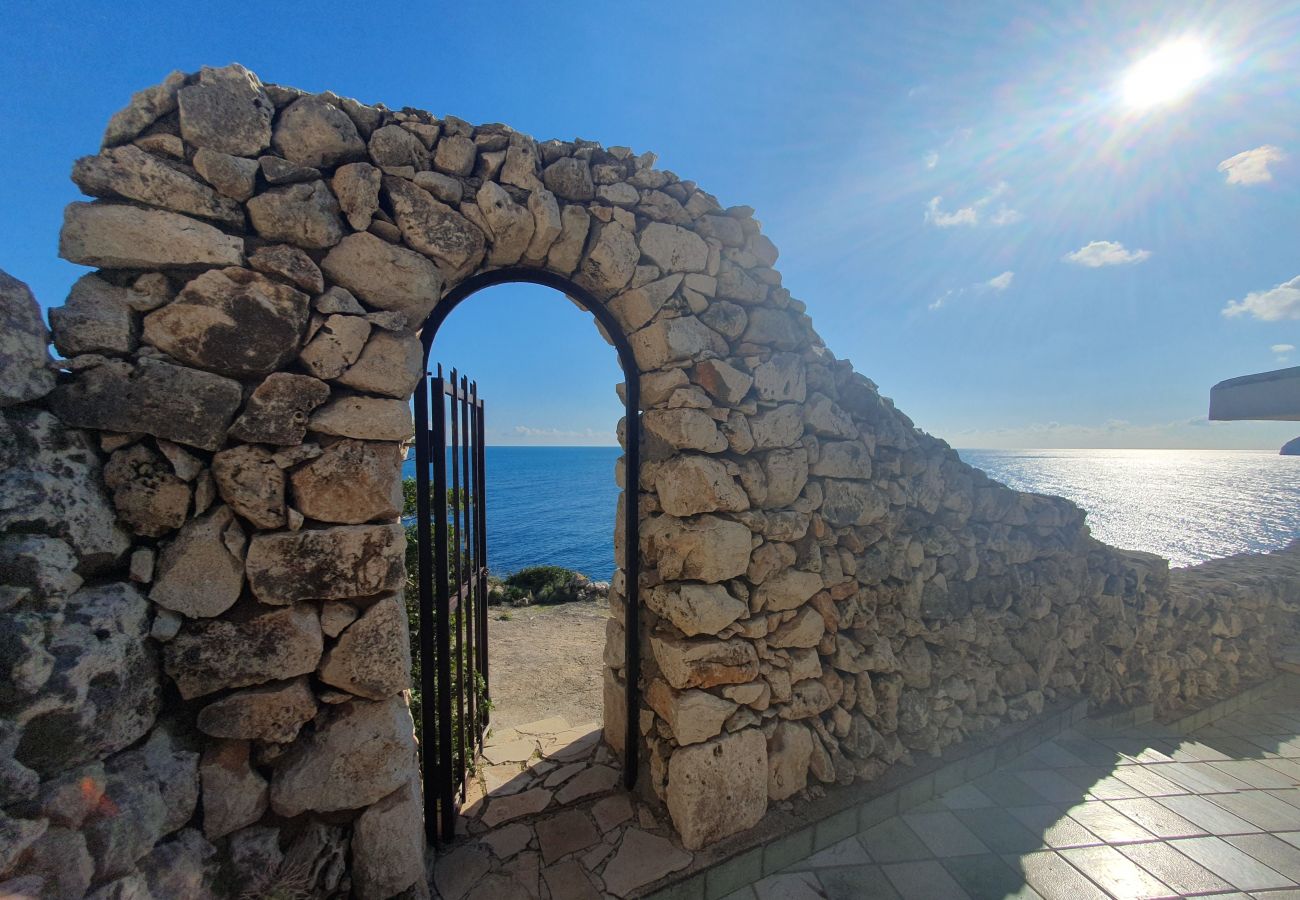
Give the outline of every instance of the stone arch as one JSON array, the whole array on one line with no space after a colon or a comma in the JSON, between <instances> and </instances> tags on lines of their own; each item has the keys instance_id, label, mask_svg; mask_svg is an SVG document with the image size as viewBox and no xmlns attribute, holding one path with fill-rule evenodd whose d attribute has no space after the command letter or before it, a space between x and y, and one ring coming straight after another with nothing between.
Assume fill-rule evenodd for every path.
<instances>
[{"instance_id":1,"label":"stone arch","mask_svg":"<svg viewBox=\"0 0 1300 900\"><path fill-rule=\"evenodd\" d=\"M610 641L607 708L620 706L619 673L629 675L636 703L609 741L633 739L645 758L639 789L663 802L683 844L693 850L754 826L769 806L811 785L871 781L901 763L1080 695L1102 704L1172 706L1270 670L1266 635L1296 627L1248 590L1210 597L1171 588L1166 561L1093 541L1078 507L1059 498L1015 492L968 466L826 347L774 267L778 254L747 207L724 207L694 183L655 168L653 155L581 141L538 141L510 129L268 84L238 65L172 76L138 94L110 121L100 154L77 161L72 178L95 202L69 205L59 243L62 257L92 268L50 317L61 362L56 386L44 364L46 332L23 285L0 276L3 439L0 443L1 598L52 631L30 637L0 714L5 811L21 815L78 766L101 766L111 801L138 812L128 854L92 816L80 847L97 883L148 876L219 853L251 877L301 853L365 898L393 897L423 877L421 807L406 689L405 620L394 598L404 576L396 502L400 443L412 434L408 399L424 363L417 327L456 286L522 266L537 277L571 279L613 323L635 359L643 435L636 497L640 536L626 580L637 586L642 673L626 672L622 633ZM132 691L91 691L89 675ZM37 848L44 824L17 828Z\"/></svg>"}]
</instances>

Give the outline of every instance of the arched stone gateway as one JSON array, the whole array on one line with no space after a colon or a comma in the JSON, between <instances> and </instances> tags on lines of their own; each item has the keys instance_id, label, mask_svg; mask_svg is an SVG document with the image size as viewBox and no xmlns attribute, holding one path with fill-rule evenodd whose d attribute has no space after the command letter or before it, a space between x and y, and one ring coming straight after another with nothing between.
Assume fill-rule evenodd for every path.
<instances>
[{"instance_id":1,"label":"arched stone gateway","mask_svg":"<svg viewBox=\"0 0 1300 900\"><path fill-rule=\"evenodd\" d=\"M51 317L60 373L54 387L35 304L18 281L1 279L0 604L7 650L0 699L0 873L62 879L69 896L120 880L179 897L178 878L221 876L237 887L285 867L369 899L395 896L423 877L423 828L407 689L399 456L412 431L408 400L425 363L417 331L448 295L502 270L571 281L615 321L639 368L642 467L632 490L640 528L639 564L616 577L605 672L607 740L621 749L629 713L644 764L639 790L662 803L688 849L755 826L769 806L815 783L851 784L1067 697L1172 707L1268 673L1268 635L1296 628L1277 581L1196 593L1171 582L1165 561L1096 543L1069 501L1011 491L967 466L825 347L774 267L778 254L747 207L731 207L626 148L534 139L509 129L265 84L238 65L181 75L141 92L110 122L100 154L77 161L72 178L95 202L69 205L59 247L65 259L93 267ZM625 710L624 615L639 616L643 668ZM632 583L641 602L624 611Z\"/></svg>"}]
</instances>

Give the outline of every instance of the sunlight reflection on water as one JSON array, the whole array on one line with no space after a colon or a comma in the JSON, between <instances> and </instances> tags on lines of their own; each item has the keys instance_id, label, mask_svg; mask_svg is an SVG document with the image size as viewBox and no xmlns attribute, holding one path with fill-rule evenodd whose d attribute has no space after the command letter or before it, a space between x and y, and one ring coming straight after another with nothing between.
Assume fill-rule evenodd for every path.
<instances>
[{"instance_id":1,"label":"sunlight reflection on water","mask_svg":"<svg viewBox=\"0 0 1300 900\"><path fill-rule=\"evenodd\" d=\"M1300 535L1300 457L1285 457L1266 452L1176 450L1041 450L1015 451L959 450L960 458L1014 489L1066 496L1086 510L1093 536L1116 546L1156 553L1169 558L1172 566L1185 566L1236 553L1277 550Z\"/></svg>"}]
</instances>

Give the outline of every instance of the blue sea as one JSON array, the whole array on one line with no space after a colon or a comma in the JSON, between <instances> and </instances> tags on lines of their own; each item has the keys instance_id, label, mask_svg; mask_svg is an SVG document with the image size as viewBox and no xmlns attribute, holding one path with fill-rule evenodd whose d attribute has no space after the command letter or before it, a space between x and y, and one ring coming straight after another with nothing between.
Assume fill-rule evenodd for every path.
<instances>
[{"instance_id":1,"label":"blue sea","mask_svg":"<svg viewBox=\"0 0 1300 900\"><path fill-rule=\"evenodd\" d=\"M1013 488L1068 497L1086 510L1093 535L1110 544L1160 554L1179 567L1240 552L1277 550L1300 535L1300 457L1282 457L1270 452L1131 450L960 450L961 458ZM617 447L495 447L486 448L489 566L502 575L530 565L555 564L576 570L600 581L613 575L613 529L618 490L614 480L615 463L621 452ZM414 477L414 461L407 461L405 475Z\"/></svg>"}]
</instances>

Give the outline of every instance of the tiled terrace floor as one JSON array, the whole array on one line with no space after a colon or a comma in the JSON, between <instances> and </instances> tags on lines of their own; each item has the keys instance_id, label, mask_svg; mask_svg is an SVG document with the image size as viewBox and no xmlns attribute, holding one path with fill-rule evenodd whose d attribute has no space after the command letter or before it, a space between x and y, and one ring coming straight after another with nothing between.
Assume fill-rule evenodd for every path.
<instances>
[{"instance_id":1,"label":"tiled terrace floor","mask_svg":"<svg viewBox=\"0 0 1300 900\"><path fill-rule=\"evenodd\" d=\"M1300 697L1283 693L1186 735L1154 723L1114 730L1088 720L995 771L832 846L726 898L730 900L857 900L910 898L1121 898L1190 896L1300 898Z\"/></svg>"}]
</instances>

